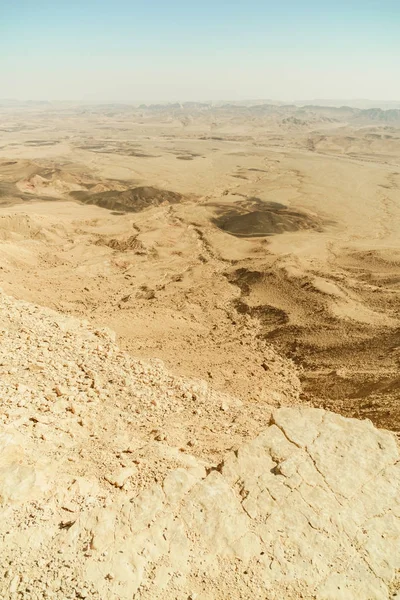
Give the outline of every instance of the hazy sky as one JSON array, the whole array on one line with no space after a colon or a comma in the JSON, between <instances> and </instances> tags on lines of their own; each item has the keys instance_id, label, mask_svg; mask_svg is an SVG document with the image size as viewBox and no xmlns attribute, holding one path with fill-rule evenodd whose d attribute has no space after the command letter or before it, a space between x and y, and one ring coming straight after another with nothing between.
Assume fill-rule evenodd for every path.
<instances>
[{"instance_id":1,"label":"hazy sky","mask_svg":"<svg viewBox=\"0 0 400 600\"><path fill-rule=\"evenodd\" d=\"M0 0L0 98L108 101L136 101L269 98L285 100L307 98L363 98L400 100L400 0L229 0L113 0Z\"/></svg>"}]
</instances>

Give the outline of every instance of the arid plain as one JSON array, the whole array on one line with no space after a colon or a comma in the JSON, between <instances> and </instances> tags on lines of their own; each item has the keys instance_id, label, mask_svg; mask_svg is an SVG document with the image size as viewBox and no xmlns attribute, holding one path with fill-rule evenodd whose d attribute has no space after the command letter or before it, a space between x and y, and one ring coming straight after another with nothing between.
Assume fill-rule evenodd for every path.
<instances>
[{"instance_id":1,"label":"arid plain","mask_svg":"<svg viewBox=\"0 0 400 600\"><path fill-rule=\"evenodd\" d=\"M344 415L370 418L377 425L398 431L400 427L398 372L400 357L400 192L400 112L323 107L206 105L191 103L182 105L140 107L47 105L2 106L0 116L0 256L1 284L6 293L114 328L123 347L136 357L163 359L174 374L206 378L215 387L248 400L280 405L280 397L269 394L269 374L263 357L270 344L282 355L294 361L301 375L303 404L325 407Z\"/></svg>"}]
</instances>

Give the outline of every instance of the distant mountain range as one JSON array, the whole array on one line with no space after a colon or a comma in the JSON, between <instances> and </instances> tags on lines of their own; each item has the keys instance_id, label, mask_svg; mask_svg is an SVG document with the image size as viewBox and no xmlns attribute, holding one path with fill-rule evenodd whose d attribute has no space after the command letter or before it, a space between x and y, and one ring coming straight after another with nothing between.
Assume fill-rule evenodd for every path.
<instances>
[{"instance_id":1,"label":"distant mountain range","mask_svg":"<svg viewBox=\"0 0 400 600\"><path fill-rule=\"evenodd\" d=\"M232 102L222 104L185 102L169 104L141 105L139 108L145 111L172 114L178 118L185 115L190 115L194 116L198 113L207 113L217 116L246 117L263 119L267 118L280 120L284 124L298 127L311 125L318 122L345 123L359 125L375 125L381 124L400 126L400 108L391 108L387 110L377 107L363 109L346 105L337 106L323 105L298 105L281 103L277 104L265 103L255 104Z\"/></svg>"},{"instance_id":2,"label":"distant mountain range","mask_svg":"<svg viewBox=\"0 0 400 600\"><path fill-rule=\"evenodd\" d=\"M199 114L205 114L219 116L265 118L281 120L284 125L300 127L320 122L344 123L361 125L376 124L383 124L400 126L400 102L390 101L380 102L381 106L374 106L373 101L365 100L344 101L332 100L319 100L308 103L304 102L288 103L269 100L251 100L244 102L235 101L225 102L182 102L149 104L121 103L110 102L101 104L64 102L36 101L24 101L9 99L0 100L0 108L5 108L50 110L81 109L85 112L101 113L106 111L121 112L135 111L154 112L171 115L177 118ZM357 103L364 106L353 106Z\"/></svg>"},{"instance_id":3,"label":"distant mountain range","mask_svg":"<svg viewBox=\"0 0 400 600\"><path fill-rule=\"evenodd\" d=\"M400 100L396 101L375 100L363 99L312 99L314 100L296 101L292 103L298 106L311 105L336 107L345 106L362 109L380 108L384 110L395 109L400 109Z\"/></svg>"}]
</instances>

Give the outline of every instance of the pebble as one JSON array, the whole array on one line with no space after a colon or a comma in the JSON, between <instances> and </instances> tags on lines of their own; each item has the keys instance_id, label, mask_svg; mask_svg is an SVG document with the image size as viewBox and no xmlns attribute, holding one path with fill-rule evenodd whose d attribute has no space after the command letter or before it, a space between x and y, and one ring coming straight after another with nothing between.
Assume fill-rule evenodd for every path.
<instances>
[{"instance_id":1,"label":"pebble","mask_svg":"<svg viewBox=\"0 0 400 600\"><path fill-rule=\"evenodd\" d=\"M29 390L29 388L27 386L20 383L17 384L17 389L20 393L24 393L24 394L28 392Z\"/></svg>"},{"instance_id":2,"label":"pebble","mask_svg":"<svg viewBox=\"0 0 400 600\"><path fill-rule=\"evenodd\" d=\"M106 480L112 485L118 488L122 488L129 478L137 473L137 468L132 466L133 467L122 467L117 471L111 475L106 477Z\"/></svg>"},{"instance_id":3,"label":"pebble","mask_svg":"<svg viewBox=\"0 0 400 600\"><path fill-rule=\"evenodd\" d=\"M15 575L11 581L9 587L9 589L10 593L14 593L17 591L20 581L20 577L19 575Z\"/></svg>"}]
</instances>

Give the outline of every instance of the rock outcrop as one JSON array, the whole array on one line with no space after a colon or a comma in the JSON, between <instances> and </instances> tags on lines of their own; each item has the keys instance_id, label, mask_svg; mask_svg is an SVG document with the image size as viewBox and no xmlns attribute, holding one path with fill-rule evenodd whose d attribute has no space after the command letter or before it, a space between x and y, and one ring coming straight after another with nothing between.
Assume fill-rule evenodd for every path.
<instances>
[{"instance_id":1,"label":"rock outcrop","mask_svg":"<svg viewBox=\"0 0 400 600\"><path fill-rule=\"evenodd\" d=\"M206 383L173 378L157 360L146 365L121 352L109 332L3 295L0 299L0 417L0 597L6 599L66 599L87 598L106 600L188 600L247 599L390 600L400 588L400 455L394 435L374 428L370 422L347 419L324 410L305 408L281 408L271 413L268 406L246 404L213 391Z\"/></svg>"}]
</instances>

